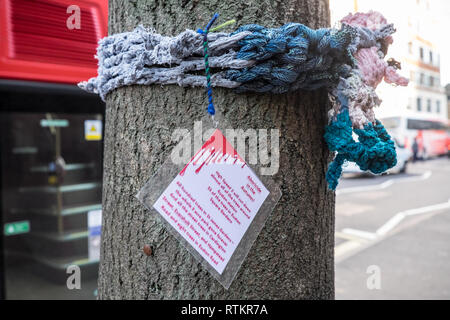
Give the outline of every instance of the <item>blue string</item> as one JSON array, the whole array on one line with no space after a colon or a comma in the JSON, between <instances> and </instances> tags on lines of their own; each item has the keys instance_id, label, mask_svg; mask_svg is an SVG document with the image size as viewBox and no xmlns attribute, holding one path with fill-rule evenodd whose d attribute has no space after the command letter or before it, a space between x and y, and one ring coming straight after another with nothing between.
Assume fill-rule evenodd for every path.
<instances>
[{"instance_id":1,"label":"blue string","mask_svg":"<svg viewBox=\"0 0 450 320\"><path fill-rule=\"evenodd\" d=\"M211 20L209 22L204 30L200 29L197 30L198 33L203 34L203 36L204 44L203 42L204 50L205 71L207 82L207 86L208 102L209 102L207 110L210 115L215 115L215 108L213 103L213 99L211 82L211 78L209 65L208 52L208 41L207 37L209 30L213 24L219 16L219 14L215 13Z\"/></svg>"}]
</instances>

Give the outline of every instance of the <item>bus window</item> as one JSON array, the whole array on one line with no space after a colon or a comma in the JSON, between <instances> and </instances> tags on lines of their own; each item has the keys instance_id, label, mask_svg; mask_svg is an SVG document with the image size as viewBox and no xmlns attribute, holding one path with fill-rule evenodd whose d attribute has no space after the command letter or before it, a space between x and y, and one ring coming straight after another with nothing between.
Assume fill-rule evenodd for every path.
<instances>
[{"instance_id":1,"label":"bus window","mask_svg":"<svg viewBox=\"0 0 450 320\"><path fill-rule=\"evenodd\" d=\"M410 130L445 130L445 125L441 123L436 121L422 120L412 119L408 119L407 124L407 128Z\"/></svg>"},{"instance_id":2,"label":"bus window","mask_svg":"<svg viewBox=\"0 0 450 320\"><path fill-rule=\"evenodd\" d=\"M392 117L390 118L385 118L381 120L386 129L395 129L400 127L400 125L401 119L398 117Z\"/></svg>"}]
</instances>

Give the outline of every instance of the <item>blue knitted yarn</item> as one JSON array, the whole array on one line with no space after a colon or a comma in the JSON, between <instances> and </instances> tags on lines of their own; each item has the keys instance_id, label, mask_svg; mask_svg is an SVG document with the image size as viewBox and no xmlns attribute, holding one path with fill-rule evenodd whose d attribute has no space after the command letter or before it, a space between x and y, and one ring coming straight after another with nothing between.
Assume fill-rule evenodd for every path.
<instances>
[{"instance_id":1,"label":"blue knitted yarn","mask_svg":"<svg viewBox=\"0 0 450 320\"><path fill-rule=\"evenodd\" d=\"M346 25L340 30L322 29L314 30L297 23L289 23L279 28L267 28L254 24L242 26L232 34L248 31L253 33L237 43L240 47L236 57L245 60L255 60L259 62L252 67L238 70L230 70L226 73L228 79L242 83L236 90L240 92L250 91L261 92L283 93L300 89L313 90L322 87L336 85L340 77L348 75L349 66L354 64L348 49L355 36L355 30Z\"/></svg>"},{"instance_id":2,"label":"blue knitted yarn","mask_svg":"<svg viewBox=\"0 0 450 320\"><path fill-rule=\"evenodd\" d=\"M375 125L367 124L363 130L359 129L353 130L348 111L345 107L342 112L338 115L336 120L326 127L325 139L331 151L336 151L338 152L334 160L330 165L326 177L330 189L335 190L338 184L338 181L342 173L342 166L345 161L355 162L363 171L369 171L375 174L380 174L395 166L397 163L395 145L388 133L378 120ZM358 142L355 142L352 135L353 131L358 135Z\"/></svg>"}]
</instances>

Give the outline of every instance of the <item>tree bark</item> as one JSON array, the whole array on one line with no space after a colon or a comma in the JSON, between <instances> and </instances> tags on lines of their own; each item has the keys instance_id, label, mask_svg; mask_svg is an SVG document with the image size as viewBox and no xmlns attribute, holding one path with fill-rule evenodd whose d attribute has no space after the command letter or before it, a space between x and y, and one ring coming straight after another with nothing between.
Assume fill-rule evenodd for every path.
<instances>
[{"instance_id":1,"label":"tree bark","mask_svg":"<svg viewBox=\"0 0 450 320\"><path fill-rule=\"evenodd\" d=\"M168 232L149 211L140 204L135 195L168 157L175 143L170 140L174 128L192 128L195 121L204 115L207 102L204 88L182 88L174 85L160 86L125 86L108 95L106 111L103 202L103 228L101 258L99 274L99 299L334 299L334 193L327 190L325 174L330 156L323 138L324 127L327 123L328 98L325 90L310 92L302 91L283 95L237 94L227 89L214 89L215 105L234 128L278 128L280 132L280 170L274 177L281 187L282 197L250 251L229 290L225 290ZM253 22L269 27L277 27L289 22L299 22L314 28L329 26L328 0L242 1L134 0L109 0L109 34L128 31L140 24L152 27L162 34L174 35L188 28L192 29L203 28L215 11L221 14L219 23L231 19L237 19L236 27ZM143 251L144 244L152 246L154 252L148 257Z\"/></svg>"}]
</instances>

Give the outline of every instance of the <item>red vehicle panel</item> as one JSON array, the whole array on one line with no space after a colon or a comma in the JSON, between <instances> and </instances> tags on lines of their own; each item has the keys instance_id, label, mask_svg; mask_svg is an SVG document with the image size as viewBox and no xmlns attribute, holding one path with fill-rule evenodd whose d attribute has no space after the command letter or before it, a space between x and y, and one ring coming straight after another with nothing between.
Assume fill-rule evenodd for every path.
<instances>
[{"instance_id":1,"label":"red vehicle panel","mask_svg":"<svg viewBox=\"0 0 450 320\"><path fill-rule=\"evenodd\" d=\"M67 25L67 21L74 12L66 9L75 3L70 0L0 0L0 54L0 78L7 79L15 79L65 83L77 83L97 75L97 62L94 57L98 41L107 34L107 22L108 2L104 0L96 0L76 1L80 14L80 28L70 29Z\"/></svg>"}]
</instances>

